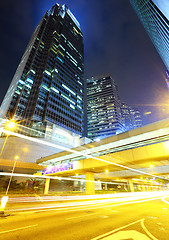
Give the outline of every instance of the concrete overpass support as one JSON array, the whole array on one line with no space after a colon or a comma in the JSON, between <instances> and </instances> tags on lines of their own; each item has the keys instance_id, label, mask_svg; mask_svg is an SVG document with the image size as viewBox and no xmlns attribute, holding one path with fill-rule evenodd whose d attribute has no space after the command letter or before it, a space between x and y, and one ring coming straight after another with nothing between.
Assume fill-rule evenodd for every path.
<instances>
[{"instance_id":1,"label":"concrete overpass support","mask_svg":"<svg viewBox=\"0 0 169 240\"><path fill-rule=\"evenodd\" d=\"M130 191L133 192L134 192L134 188L132 179L129 179L128 182L128 186Z\"/></svg>"},{"instance_id":2,"label":"concrete overpass support","mask_svg":"<svg viewBox=\"0 0 169 240\"><path fill-rule=\"evenodd\" d=\"M95 190L102 190L102 185L100 181L96 182L95 183Z\"/></svg>"},{"instance_id":3,"label":"concrete overpass support","mask_svg":"<svg viewBox=\"0 0 169 240\"><path fill-rule=\"evenodd\" d=\"M48 194L49 190L50 180L50 178L46 178L45 183L45 185L44 194Z\"/></svg>"},{"instance_id":4,"label":"concrete overpass support","mask_svg":"<svg viewBox=\"0 0 169 240\"><path fill-rule=\"evenodd\" d=\"M95 188L94 177L94 173L90 172L86 172L85 175L85 181L86 179L85 184L85 193L88 194L95 194Z\"/></svg>"}]
</instances>

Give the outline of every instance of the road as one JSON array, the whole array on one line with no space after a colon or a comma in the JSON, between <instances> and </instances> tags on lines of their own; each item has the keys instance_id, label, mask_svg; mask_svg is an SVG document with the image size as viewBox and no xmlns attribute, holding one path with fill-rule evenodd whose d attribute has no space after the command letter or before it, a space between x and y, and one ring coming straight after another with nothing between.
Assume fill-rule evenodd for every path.
<instances>
[{"instance_id":1,"label":"road","mask_svg":"<svg viewBox=\"0 0 169 240\"><path fill-rule=\"evenodd\" d=\"M87 240L91 239L94 240L98 239L109 240L157 240L169 240L169 195L165 195L164 197L152 197L151 192L148 197L141 196L137 198L130 197L89 200L84 201L80 200L76 201L48 202L26 203L10 203L6 212L10 213L10 216L0 218L0 239L7 240L31 240L43 239L48 240Z\"/></svg>"}]
</instances>

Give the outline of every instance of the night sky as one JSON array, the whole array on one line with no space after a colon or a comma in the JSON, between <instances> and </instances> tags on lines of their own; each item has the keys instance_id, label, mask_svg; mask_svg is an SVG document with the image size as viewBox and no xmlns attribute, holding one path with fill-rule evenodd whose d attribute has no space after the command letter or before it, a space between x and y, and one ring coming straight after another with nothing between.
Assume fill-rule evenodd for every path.
<instances>
[{"instance_id":1,"label":"night sky","mask_svg":"<svg viewBox=\"0 0 169 240\"><path fill-rule=\"evenodd\" d=\"M168 117L167 108L169 108L164 105L168 103L168 90L165 81L165 74L166 68L148 36L136 15L128 0L73 0L69 1L39 0L30 0L26 1L20 0L8 0L0 2L0 11L1 9L0 19L1 32L0 39L0 102L1 102L8 88L14 74L31 36L35 28L46 11L55 3L66 4L75 16L79 22L84 36L85 58L85 78L95 76L109 72L116 81L118 87L121 100L142 111L144 124L156 121ZM151 114L143 115L147 112L152 112Z\"/></svg>"}]
</instances>

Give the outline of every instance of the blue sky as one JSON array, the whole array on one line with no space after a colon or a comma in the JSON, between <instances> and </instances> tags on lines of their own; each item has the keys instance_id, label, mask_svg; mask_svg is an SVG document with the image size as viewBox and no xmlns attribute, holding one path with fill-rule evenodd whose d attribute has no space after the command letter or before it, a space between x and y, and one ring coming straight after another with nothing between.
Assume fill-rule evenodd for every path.
<instances>
[{"instance_id":1,"label":"blue sky","mask_svg":"<svg viewBox=\"0 0 169 240\"><path fill-rule=\"evenodd\" d=\"M150 111L154 114L146 115L144 119L145 123L151 122L166 117L165 111L161 111L163 107L151 106L168 101L168 92L164 78L166 68L165 67L134 11L130 5L129 0L79 0L63 1L58 1L58 3L67 5L80 23L82 31L84 35L85 63L85 78L109 72L115 79L118 86L120 98L125 102L133 106L138 106L142 112ZM23 53L36 26L47 9L56 3L54 0L31 0L27 1L19 0L14 1L9 0L0 2L1 13L0 17L1 25L0 51L1 55L0 62L0 87L1 91L0 98L1 102L12 79Z\"/></svg>"}]
</instances>

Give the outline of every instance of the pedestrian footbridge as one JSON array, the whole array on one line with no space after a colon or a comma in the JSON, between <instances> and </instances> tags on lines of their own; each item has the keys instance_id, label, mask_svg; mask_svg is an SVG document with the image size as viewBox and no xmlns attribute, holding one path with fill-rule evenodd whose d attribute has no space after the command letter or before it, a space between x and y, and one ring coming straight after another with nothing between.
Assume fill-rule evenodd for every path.
<instances>
[{"instance_id":1,"label":"pedestrian footbridge","mask_svg":"<svg viewBox=\"0 0 169 240\"><path fill-rule=\"evenodd\" d=\"M58 175L71 175L75 173L84 173L88 171L96 173L103 173L107 169L109 173L113 173L116 177L123 176L124 170L128 177L142 174L138 169L144 170L153 174L165 174L169 173L169 119L168 119L158 122L120 134L100 140L99 142L92 142L88 144L48 156L37 160L37 163L41 165L48 166L46 173L54 166L53 171ZM63 166L67 164L68 168Z\"/></svg>"},{"instance_id":2,"label":"pedestrian footbridge","mask_svg":"<svg viewBox=\"0 0 169 240\"><path fill-rule=\"evenodd\" d=\"M166 174L169 174L169 118L161 121L132 130L113 136L103 139L98 142L92 142L88 144L55 154L37 160L38 164L46 166L42 174L47 175L66 176L81 175L85 175L87 180L93 180L95 176L103 176L107 179L126 178L132 178L136 176L141 176L145 175L150 176L158 176Z\"/></svg>"}]
</instances>

